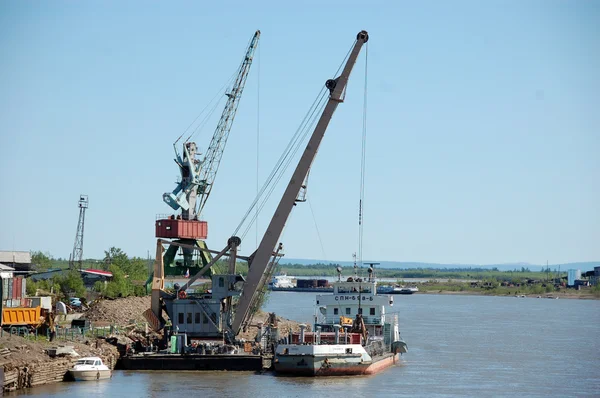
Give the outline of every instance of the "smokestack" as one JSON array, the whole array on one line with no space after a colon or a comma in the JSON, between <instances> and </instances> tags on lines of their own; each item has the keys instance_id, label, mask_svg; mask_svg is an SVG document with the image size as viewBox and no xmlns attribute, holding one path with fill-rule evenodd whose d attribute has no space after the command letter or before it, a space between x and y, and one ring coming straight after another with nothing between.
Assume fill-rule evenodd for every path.
<instances>
[{"instance_id":1,"label":"smokestack","mask_svg":"<svg viewBox=\"0 0 600 398\"><path fill-rule=\"evenodd\" d=\"M335 332L335 344L339 344L339 331L341 326L337 324L333 325Z\"/></svg>"},{"instance_id":2,"label":"smokestack","mask_svg":"<svg viewBox=\"0 0 600 398\"><path fill-rule=\"evenodd\" d=\"M299 325L300 329L300 344L304 344L305 340L305 330L307 326L306 324L301 324Z\"/></svg>"},{"instance_id":3,"label":"smokestack","mask_svg":"<svg viewBox=\"0 0 600 398\"><path fill-rule=\"evenodd\" d=\"M321 326L317 326L316 328L315 343L316 345L320 345L321 341Z\"/></svg>"}]
</instances>

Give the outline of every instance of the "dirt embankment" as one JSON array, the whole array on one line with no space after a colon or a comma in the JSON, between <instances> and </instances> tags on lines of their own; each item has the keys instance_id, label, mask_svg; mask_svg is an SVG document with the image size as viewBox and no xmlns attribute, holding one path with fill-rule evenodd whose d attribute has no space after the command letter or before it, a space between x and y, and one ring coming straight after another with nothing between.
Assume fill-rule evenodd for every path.
<instances>
[{"instance_id":1,"label":"dirt embankment","mask_svg":"<svg viewBox=\"0 0 600 398\"><path fill-rule=\"evenodd\" d=\"M83 343L75 342L50 342L40 339L36 340L17 336L12 336L5 334L0 339L0 366L4 371L4 380L3 391L9 391L63 381L67 375L68 371L79 357L96 356L102 358L103 362L112 369L116 364L119 355L116 347L100 339L91 339ZM46 350L62 346L71 346L79 356L61 356L52 358L48 355Z\"/></svg>"},{"instance_id":2,"label":"dirt embankment","mask_svg":"<svg viewBox=\"0 0 600 398\"><path fill-rule=\"evenodd\" d=\"M135 323L142 324L146 322L142 314L145 311L150 308L151 304L150 296L145 297L131 297L112 300L104 300L93 303L83 316L92 321L97 326L109 325L126 326ZM277 316L280 333L286 333L290 330L299 331L299 323ZM269 314L260 310L254 317L253 324L260 322L265 323ZM251 327L247 332L240 334L240 338L248 339L253 338L256 333L256 328Z\"/></svg>"},{"instance_id":3,"label":"dirt embankment","mask_svg":"<svg viewBox=\"0 0 600 398\"><path fill-rule=\"evenodd\" d=\"M146 321L142 314L151 307L151 299L149 295L145 297L130 297L111 300L106 299L94 302L90 305L89 309L84 313L84 317L92 321L95 326L103 326L113 324L119 326L124 326L136 323L144 323Z\"/></svg>"}]
</instances>

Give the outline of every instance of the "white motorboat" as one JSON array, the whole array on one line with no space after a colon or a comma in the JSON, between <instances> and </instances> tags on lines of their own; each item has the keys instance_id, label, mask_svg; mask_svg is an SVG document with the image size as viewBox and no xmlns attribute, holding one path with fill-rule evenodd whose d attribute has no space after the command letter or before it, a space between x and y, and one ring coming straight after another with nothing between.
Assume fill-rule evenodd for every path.
<instances>
[{"instance_id":1,"label":"white motorboat","mask_svg":"<svg viewBox=\"0 0 600 398\"><path fill-rule=\"evenodd\" d=\"M100 357L87 357L78 359L74 367L68 371L76 381L86 381L107 379L111 377L111 371L102 361Z\"/></svg>"}]
</instances>

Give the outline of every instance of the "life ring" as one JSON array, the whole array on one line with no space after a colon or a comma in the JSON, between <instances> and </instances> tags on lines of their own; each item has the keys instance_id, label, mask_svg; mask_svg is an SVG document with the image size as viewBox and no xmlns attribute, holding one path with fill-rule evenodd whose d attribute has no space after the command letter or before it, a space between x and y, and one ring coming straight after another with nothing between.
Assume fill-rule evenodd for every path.
<instances>
[{"instance_id":1,"label":"life ring","mask_svg":"<svg viewBox=\"0 0 600 398\"><path fill-rule=\"evenodd\" d=\"M187 293L183 290L180 290L178 294L178 297L181 299L185 299L187 297Z\"/></svg>"}]
</instances>

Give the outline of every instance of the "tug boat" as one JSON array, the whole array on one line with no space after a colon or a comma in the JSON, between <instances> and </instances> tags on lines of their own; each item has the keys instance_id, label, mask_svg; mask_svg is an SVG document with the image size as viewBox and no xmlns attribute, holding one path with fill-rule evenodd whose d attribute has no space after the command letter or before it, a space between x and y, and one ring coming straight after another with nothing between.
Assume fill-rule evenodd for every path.
<instances>
[{"instance_id":1,"label":"tug boat","mask_svg":"<svg viewBox=\"0 0 600 398\"><path fill-rule=\"evenodd\" d=\"M68 371L76 381L87 381L107 379L111 377L111 371L102 361L100 357L87 357L78 359L74 367Z\"/></svg>"},{"instance_id":2,"label":"tug boat","mask_svg":"<svg viewBox=\"0 0 600 398\"><path fill-rule=\"evenodd\" d=\"M397 363L401 354L407 352L407 346L400 336L397 315L386 317L385 306L393 306L393 296L377 294L377 285L372 265L369 269L369 277L365 279L356 276L341 280L341 268L338 267L338 281L333 283L333 294L316 295L317 312L315 316L314 332L307 332L307 326L303 324L299 333L291 333L282 343L278 344L275 351L274 368L277 374L305 376L324 376L373 374Z\"/></svg>"}]
</instances>

